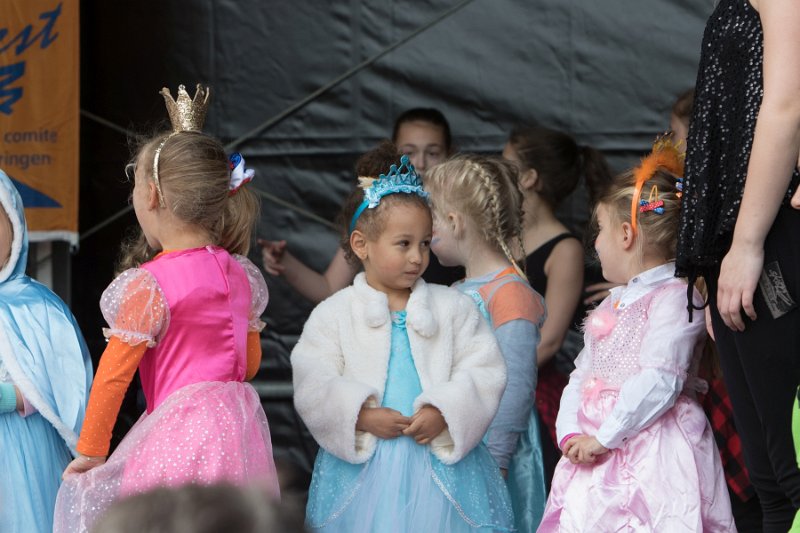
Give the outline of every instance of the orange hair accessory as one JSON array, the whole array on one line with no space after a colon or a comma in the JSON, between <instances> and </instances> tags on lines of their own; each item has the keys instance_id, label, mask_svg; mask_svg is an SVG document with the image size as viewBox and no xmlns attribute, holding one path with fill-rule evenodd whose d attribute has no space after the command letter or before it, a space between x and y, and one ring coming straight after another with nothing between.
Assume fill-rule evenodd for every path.
<instances>
[{"instance_id":1,"label":"orange hair accessory","mask_svg":"<svg viewBox=\"0 0 800 533\"><path fill-rule=\"evenodd\" d=\"M634 193L631 203L631 225L635 232L637 227L637 213L640 202L641 192L645 182L651 179L659 167L679 177L683 177L684 167L684 154L678 149L678 143L673 142L671 133L658 137L654 143L651 153L642 160L640 165L633 170L634 182Z\"/></svg>"}]
</instances>

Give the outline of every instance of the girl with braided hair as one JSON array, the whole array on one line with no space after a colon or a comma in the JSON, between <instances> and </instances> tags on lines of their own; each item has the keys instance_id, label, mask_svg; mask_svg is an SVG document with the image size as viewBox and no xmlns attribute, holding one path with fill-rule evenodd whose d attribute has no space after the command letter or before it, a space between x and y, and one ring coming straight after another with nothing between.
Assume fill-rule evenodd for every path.
<instances>
[{"instance_id":1,"label":"girl with braided hair","mask_svg":"<svg viewBox=\"0 0 800 533\"><path fill-rule=\"evenodd\" d=\"M485 437L489 449L507 480L514 510L516 526L519 531L534 531L541 519L546 494L538 419L533 408L537 376L537 346L540 340L540 328L545 316L543 300L529 285L517 258L524 255L521 239L522 207L523 199L518 184L518 165L500 158L471 155L463 155L429 169L424 183L431 196L434 226L431 248L445 266L462 265L466 270L466 279L453 285L472 297L493 329L508 369L508 382L497 413Z\"/></svg>"},{"instance_id":2,"label":"girl with braided hair","mask_svg":"<svg viewBox=\"0 0 800 533\"><path fill-rule=\"evenodd\" d=\"M736 532L720 458L709 423L695 395L709 386L696 376L706 335L703 317L699 312L691 322L684 310L687 291L698 304L702 301L699 292L684 279L676 279L674 261L683 181L681 155L672 142L660 140L638 168L620 175L599 202L595 214L598 230L595 245L605 279L618 285L587 318L583 347L563 394L555 427L563 455L556 468L547 505L539 531L556 532L638 531Z\"/></svg>"}]
</instances>

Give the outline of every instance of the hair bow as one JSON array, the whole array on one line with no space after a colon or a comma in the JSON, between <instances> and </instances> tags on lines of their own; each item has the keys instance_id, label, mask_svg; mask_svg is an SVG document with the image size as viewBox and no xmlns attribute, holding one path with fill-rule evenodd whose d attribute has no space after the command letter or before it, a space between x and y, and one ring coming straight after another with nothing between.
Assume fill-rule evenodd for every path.
<instances>
[{"instance_id":1,"label":"hair bow","mask_svg":"<svg viewBox=\"0 0 800 533\"><path fill-rule=\"evenodd\" d=\"M229 155L229 163L231 174L230 173L229 195L233 195L245 184L253 180L255 173L253 169L245 169L245 161L241 154L237 152Z\"/></svg>"}]
</instances>

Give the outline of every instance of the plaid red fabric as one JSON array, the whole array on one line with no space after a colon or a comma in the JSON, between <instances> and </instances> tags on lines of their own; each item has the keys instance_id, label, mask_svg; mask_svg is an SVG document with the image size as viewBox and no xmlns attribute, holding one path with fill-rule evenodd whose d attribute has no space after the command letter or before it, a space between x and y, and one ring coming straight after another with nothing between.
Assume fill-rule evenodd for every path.
<instances>
[{"instance_id":1,"label":"plaid red fabric","mask_svg":"<svg viewBox=\"0 0 800 533\"><path fill-rule=\"evenodd\" d=\"M708 394L698 396L709 419L720 454L727 483L732 491L737 495L742 502L746 502L755 495L755 490L750 482L741 447L741 441L734 424L731 402L722 378L708 379L709 387Z\"/></svg>"},{"instance_id":2,"label":"plaid red fabric","mask_svg":"<svg viewBox=\"0 0 800 533\"><path fill-rule=\"evenodd\" d=\"M564 389L568 382L568 376L559 372L551 361L539 369L536 391L536 404L542 423L547 429L557 450L560 449L556 435L555 424L560 404L561 396Z\"/></svg>"}]
</instances>

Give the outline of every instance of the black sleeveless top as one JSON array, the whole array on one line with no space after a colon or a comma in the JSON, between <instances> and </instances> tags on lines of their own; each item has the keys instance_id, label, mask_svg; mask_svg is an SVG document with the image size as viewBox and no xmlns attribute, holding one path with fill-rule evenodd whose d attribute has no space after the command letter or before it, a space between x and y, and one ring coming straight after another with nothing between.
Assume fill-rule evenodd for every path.
<instances>
[{"instance_id":1,"label":"black sleeveless top","mask_svg":"<svg viewBox=\"0 0 800 533\"><path fill-rule=\"evenodd\" d=\"M691 122L687 142L684 191L677 248L676 275L689 277L692 281L699 276L707 275L722 259L729 249L741 201L753 139L756 119L763 95L763 33L759 15L747 0L721 0L708 20L704 33ZM787 204L800 178L800 174L795 168L790 187L783 202Z\"/></svg>"},{"instance_id":2,"label":"black sleeveless top","mask_svg":"<svg viewBox=\"0 0 800 533\"><path fill-rule=\"evenodd\" d=\"M570 233L563 233L554 237L540 246L534 251L527 255L525 262L525 272L532 287L541 295L545 296L547 285L547 277L544 271L545 264L550 255L557 244L566 239L575 239L581 242L578 238ZM583 303L581 298L573 316L572 323L570 327L576 331L580 331L587 309Z\"/></svg>"},{"instance_id":3,"label":"black sleeveless top","mask_svg":"<svg viewBox=\"0 0 800 533\"><path fill-rule=\"evenodd\" d=\"M575 238L571 233L563 233L554 237L540 246L526 257L525 262L525 272L531 285L540 295L544 296L547 288L547 277L544 271L545 263L549 257L556 245L564 239Z\"/></svg>"}]
</instances>

